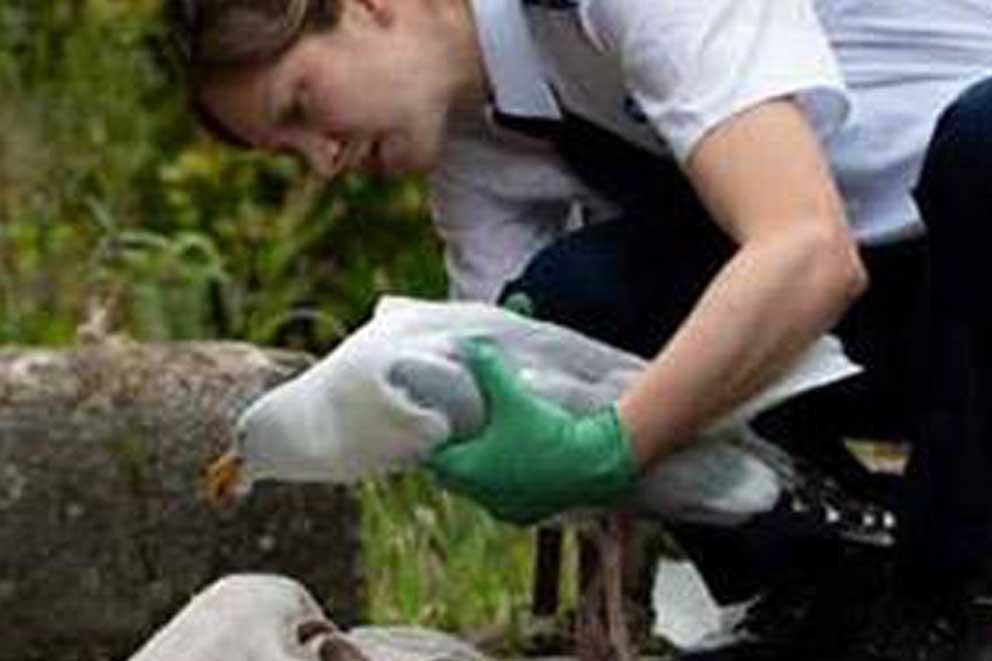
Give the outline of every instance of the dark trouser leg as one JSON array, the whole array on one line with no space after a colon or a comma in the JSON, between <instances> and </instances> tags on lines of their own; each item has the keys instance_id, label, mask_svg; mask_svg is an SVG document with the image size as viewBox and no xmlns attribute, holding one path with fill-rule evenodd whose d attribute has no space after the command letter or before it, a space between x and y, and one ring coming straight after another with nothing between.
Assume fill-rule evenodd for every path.
<instances>
[{"instance_id":1,"label":"dark trouser leg","mask_svg":"<svg viewBox=\"0 0 992 661\"><path fill-rule=\"evenodd\" d=\"M918 408L913 385L921 380L920 358L924 348L922 335L926 320L928 249L923 239L862 250L862 258L871 277L871 289L851 307L832 332L843 340L845 352L865 370L862 374L829 387L809 392L758 418L754 424L762 435L788 447L794 453L813 460L854 495L894 508L901 497L901 484L896 479L873 476L843 447L842 438L859 438L897 442L908 442L913 423L911 413Z\"/></svg>"},{"instance_id":2,"label":"dark trouser leg","mask_svg":"<svg viewBox=\"0 0 992 661\"><path fill-rule=\"evenodd\" d=\"M588 226L561 239L534 257L522 275L504 288L501 300L521 291L531 300L535 317L557 323L644 357L654 357L689 312L709 281L732 254L733 246L708 218L683 181L678 180L673 205L679 212L675 218L657 219L628 216L602 224Z\"/></svg>"},{"instance_id":3,"label":"dark trouser leg","mask_svg":"<svg viewBox=\"0 0 992 661\"><path fill-rule=\"evenodd\" d=\"M909 412L914 410L910 384L915 382L917 370L911 356L919 352L922 296L927 271L926 246L921 240L910 243L866 250L862 255L872 279L872 289L851 308L833 332L843 340L846 353L866 370L861 375L802 395L760 416L751 424L764 437L787 449L793 456L806 460L838 482L848 494L895 510L901 500L902 484L897 478L872 474L843 446L843 438L865 438L903 442L908 439ZM740 529L722 530L699 526L681 526L681 539L688 544L716 597L723 601L736 601L753 595L754 591L788 578L787 571L813 567L842 572L852 550L836 535L802 516L779 511L753 519ZM742 547L749 567L742 572L735 555ZM861 552L859 562L870 556Z\"/></svg>"},{"instance_id":4,"label":"dark trouser leg","mask_svg":"<svg viewBox=\"0 0 992 661\"><path fill-rule=\"evenodd\" d=\"M931 309L924 377L921 382L922 419L913 436L914 448L909 470L902 542L904 557L914 574L927 571L943 582L951 575L966 576L988 561L992 551L992 322L990 262L987 242L983 240L992 224L992 78L968 90L944 113L934 135L916 194L928 231L932 256Z\"/></svg>"}]
</instances>

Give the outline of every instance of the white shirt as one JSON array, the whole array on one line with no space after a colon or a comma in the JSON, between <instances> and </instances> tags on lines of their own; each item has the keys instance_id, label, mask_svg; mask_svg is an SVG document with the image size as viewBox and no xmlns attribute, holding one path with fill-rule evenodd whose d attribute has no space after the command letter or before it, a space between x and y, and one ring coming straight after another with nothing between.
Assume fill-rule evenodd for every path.
<instances>
[{"instance_id":1,"label":"white shirt","mask_svg":"<svg viewBox=\"0 0 992 661\"><path fill-rule=\"evenodd\" d=\"M706 133L741 110L786 94L798 100L828 149L855 234L866 243L892 240L920 233L920 222L909 194L937 114L966 86L992 72L992 2L981 0L799 0L575 0L576 9L523 8L519 0L473 0L481 47L496 106L505 113L554 119L560 116L555 94L567 108L649 150L685 162ZM590 209L589 218L609 216L609 206L573 176L551 147L491 126L483 117L453 117L442 162L432 178L435 221L445 243L453 297L492 298L506 280L518 273L534 253L574 225L577 204Z\"/></svg>"},{"instance_id":2,"label":"white shirt","mask_svg":"<svg viewBox=\"0 0 992 661\"><path fill-rule=\"evenodd\" d=\"M940 113L967 88L992 74L992 0L820 0L818 11L852 95L855 107L847 124L827 145L837 183L846 202L849 219L859 240L867 244L887 243L925 233L911 192L918 179L927 146Z\"/></svg>"}]
</instances>

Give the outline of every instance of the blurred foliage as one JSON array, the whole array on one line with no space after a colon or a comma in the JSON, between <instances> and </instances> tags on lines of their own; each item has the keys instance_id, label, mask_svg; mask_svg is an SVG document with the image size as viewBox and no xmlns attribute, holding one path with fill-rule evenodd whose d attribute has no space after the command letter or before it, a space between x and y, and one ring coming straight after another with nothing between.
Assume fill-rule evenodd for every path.
<instances>
[{"instance_id":1,"label":"blurred foliage","mask_svg":"<svg viewBox=\"0 0 992 661\"><path fill-rule=\"evenodd\" d=\"M444 287L439 249L428 224L423 186L415 180L380 182L347 176L328 187L308 177L293 160L236 152L214 143L197 129L186 111L179 78L170 63L156 2L141 0L1 0L0 5L0 191L0 343L68 344L91 307L113 305L116 329L141 339L228 338L324 352L365 318L383 291L438 298ZM364 486L366 562L373 620L426 624L462 630L512 624L527 605L530 564L528 534L498 526L470 506L437 491L419 475Z\"/></svg>"},{"instance_id":2,"label":"blurred foliage","mask_svg":"<svg viewBox=\"0 0 992 661\"><path fill-rule=\"evenodd\" d=\"M89 301L113 296L119 305L120 328L142 339L223 337L325 350L364 317L382 291L437 297L444 291L438 246L431 236L422 186L415 180L384 183L349 176L328 186L307 177L294 160L237 152L218 145L199 132L186 111L180 81L170 61L155 3L105 0L6 0L0 7L0 86L9 91L0 102L0 294L3 306L0 341L68 342Z\"/></svg>"},{"instance_id":3,"label":"blurred foliage","mask_svg":"<svg viewBox=\"0 0 992 661\"><path fill-rule=\"evenodd\" d=\"M364 511L363 547L368 568L388 576L388 580L370 580L369 590L377 621L385 623L420 623L463 632L475 638L484 639L501 652L519 656L533 627L529 620L534 548L531 531L500 523L483 514L471 503L438 490L423 474L410 474L364 484L361 494ZM566 538L561 600L568 607L577 602L577 552L573 538Z\"/></svg>"}]
</instances>

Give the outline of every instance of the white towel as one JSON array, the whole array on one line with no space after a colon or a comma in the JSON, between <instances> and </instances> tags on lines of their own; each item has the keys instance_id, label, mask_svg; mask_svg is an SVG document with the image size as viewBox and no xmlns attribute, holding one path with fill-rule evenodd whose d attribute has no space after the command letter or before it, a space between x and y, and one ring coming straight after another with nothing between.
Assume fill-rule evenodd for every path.
<instances>
[{"instance_id":1,"label":"white towel","mask_svg":"<svg viewBox=\"0 0 992 661\"><path fill-rule=\"evenodd\" d=\"M309 661L320 661L319 647L328 634L318 635L309 640L301 641L298 627L307 624L319 623L329 630L337 630L326 618L314 599L301 584L287 577L262 574L240 574L223 578L198 594L131 657L130 661Z\"/></svg>"},{"instance_id":2,"label":"white towel","mask_svg":"<svg viewBox=\"0 0 992 661\"><path fill-rule=\"evenodd\" d=\"M346 483L391 471L409 469L453 434L464 435L479 427L485 419L483 398L459 353L465 339L485 336L499 345L530 388L579 414L611 404L645 366L645 360L554 324L532 320L491 305L460 302L429 302L388 296L380 301L372 319L311 369L260 397L241 417L234 454L242 459L245 483L265 479ZM706 430L697 442L664 462L642 481L639 500L648 510L672 519L733 524L772 507L778 496L789 459L756 436L746 424L753 416L799 393L856 374L860 369L846 358L837 339L825 336L806 352L784 376Z\"/></svg>"},{"instance_id":3,"label":"white towel","mask_svg":"<svg viewBox=\"0 0 992 661\"><path fill-rule=\"evenodd\" d=\"M663 557L658 559L652 593L652 609L654 613L653 634L664 638L681 651L695 652L726 647L745 640L748 633L738 629L754 602L749 601L723 606L717 603L709 591L700 573L690 561Z\"/></svg>"},{"instance_id":4,"label":"white towel","mask_svg":"<svg viewBox=\"0 0 992 661\"><path fill-rule=\"evenodd\" d=\"M441 632L417 627L359 627L343 633L330 621L304 586L289 577L267 574L234 574L218 580L198 594L136 652L128 661L319 661L330 658L343 661L486 661L486 657L470 645Z\"/></svg>"}]
</instances>

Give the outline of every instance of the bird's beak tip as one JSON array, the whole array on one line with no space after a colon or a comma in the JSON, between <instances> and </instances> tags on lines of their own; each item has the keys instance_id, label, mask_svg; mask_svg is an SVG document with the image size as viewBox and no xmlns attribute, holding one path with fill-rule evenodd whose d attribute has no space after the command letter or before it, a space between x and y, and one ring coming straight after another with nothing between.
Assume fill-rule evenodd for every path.
<instances>
[{"instance_id":1,"label":"bird's beak tip","mask_svg":"<svg viewBox=\"0 0 992 661\"><path fill-rule=\"evenodd\" d=\"M212 508L219 510L229 509L234 506L244 492L242 488L244 459L229 450L206 468L204 480L204 492L205 498Z\"/></svg>"}]
</instances>

